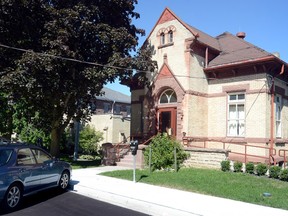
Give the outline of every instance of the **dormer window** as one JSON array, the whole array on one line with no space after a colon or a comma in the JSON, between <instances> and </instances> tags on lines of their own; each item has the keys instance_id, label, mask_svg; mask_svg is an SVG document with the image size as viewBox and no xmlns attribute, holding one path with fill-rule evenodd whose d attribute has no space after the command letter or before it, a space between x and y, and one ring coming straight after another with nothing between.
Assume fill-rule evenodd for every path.
<instances>
[{"instance_id":1,"label":"dormer window","mask_svg":"<svg viewBox=\"0 0 288 216\"><path fill-rule=\"evenodd\" d=\"M160 44L163 45L165 44L165 35L163 31L160 35Z\"/></svg>"}]
</instances>

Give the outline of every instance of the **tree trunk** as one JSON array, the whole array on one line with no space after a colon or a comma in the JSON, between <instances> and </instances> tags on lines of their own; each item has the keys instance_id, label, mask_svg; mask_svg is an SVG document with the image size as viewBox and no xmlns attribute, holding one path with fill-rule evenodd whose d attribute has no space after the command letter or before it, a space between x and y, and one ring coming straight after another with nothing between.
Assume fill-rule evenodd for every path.
<instances>
[{"instance_id":1,"label":"tree trunk","mask_svg":"<svg viewBox=\"0 0 288 216\"><path fill-rule=\"evenodd\" d=\"M59 157L60 155L60 149L61 133L61 129L59 128L52 128L51 135L51 139L50 152L52 156Z\"/></svg>"}]
</instances>

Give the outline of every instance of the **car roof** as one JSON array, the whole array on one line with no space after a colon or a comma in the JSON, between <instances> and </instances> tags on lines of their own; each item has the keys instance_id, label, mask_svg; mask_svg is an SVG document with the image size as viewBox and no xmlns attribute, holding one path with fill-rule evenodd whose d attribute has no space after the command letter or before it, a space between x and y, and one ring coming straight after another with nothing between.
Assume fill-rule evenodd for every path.
<instances>
[{"instance_id":1,"label":"car roof","mask_svg":"<svg viewBox=\"0 0 288 216\"><path fill-rule=\"evenodd\" d=\"M24 148L22 147L36 148L43 149L35 145L26 143L18 142L3 142L1 143L0 144L0 149L3 148L7 148L5 147L12 148L10 147L15 148Z\"/></svg>"}]
</instances>

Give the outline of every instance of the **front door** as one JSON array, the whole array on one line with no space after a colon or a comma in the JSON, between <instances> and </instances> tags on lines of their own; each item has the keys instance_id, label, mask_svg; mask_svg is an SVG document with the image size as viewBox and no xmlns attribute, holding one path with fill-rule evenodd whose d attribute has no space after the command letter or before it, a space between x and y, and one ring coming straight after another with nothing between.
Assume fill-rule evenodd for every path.
<instances>
[{"instance_id":1,"label":"front door","mask_svg":"<svg viewBox=\"0 0 288 216\"><path fill-rule=\"evenodd\" d=\"M158 111L158 132L162 133L166 133L171 136L176 136L176 108L160 108Z\"/></svg>"}]
</instances>

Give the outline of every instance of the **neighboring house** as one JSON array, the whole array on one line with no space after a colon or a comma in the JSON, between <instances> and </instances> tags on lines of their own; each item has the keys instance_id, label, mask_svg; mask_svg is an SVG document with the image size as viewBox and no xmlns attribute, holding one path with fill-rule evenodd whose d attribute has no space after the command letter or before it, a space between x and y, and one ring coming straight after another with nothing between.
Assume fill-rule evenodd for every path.
<instances>
[{"instance_id":1,"label":"neighboring house","mask_svg":"<svg viewBox=\"0 0 288 216\"><path fill-rule=\"evenodd\" d=\"M117 91L112 90L108 88L103 88L104 95L100 96L97 96L94 101L91 102L91 109L94 114L92 115L91 120L92 121L88 123L95 128L95 130L103 132L103 139L104 137L103 143L109 143L116 144L124 140L130 136L130 133L131 97L121 93Z\"/></svg>"},{"instance_id":2,"label":"neighboring house","mask_svg":"<svg viewBox=\"0 0 288 216\"><path fill-rule=\"evenodd\" d=\"M285 153L281 149L287 149L288 141L288 64L278 57L250 43L245 40L245 33L241 32L236 35L226 32L216 37L211 36L185 23L169 9L166 8L145 41L154 47L153 59L158 62L158 70L151 74L146 73L151 84L149 88L137 85L134 79L130 84L131 92L131 136L144 140L159 132L165 132L182 141L184 145L209 148L221 148L230 149L238 155L245 154L260 159L272 161ZM137 73L134 78L135 79L142 73Z\"/></svg>"}]
</instances>

